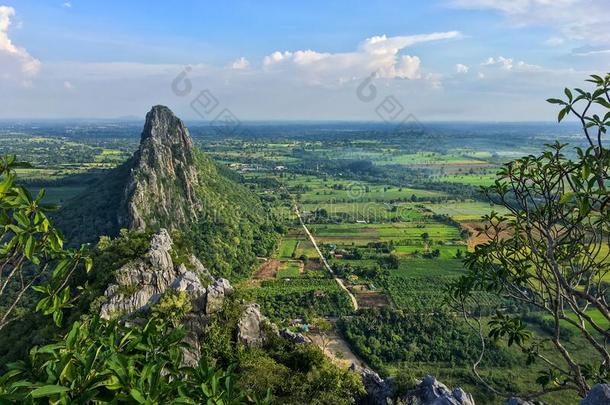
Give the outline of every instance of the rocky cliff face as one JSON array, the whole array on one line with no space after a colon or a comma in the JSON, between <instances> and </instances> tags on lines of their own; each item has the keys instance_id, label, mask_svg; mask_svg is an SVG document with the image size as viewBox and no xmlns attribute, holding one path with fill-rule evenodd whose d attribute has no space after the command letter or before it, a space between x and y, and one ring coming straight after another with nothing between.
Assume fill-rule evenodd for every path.
<instances>
[{"instance_id":1,"label":"rocky cliff face","mask_svg":"<svg viewBox=\"0 0 610 405\"><path fill-rule=\"evenodd\" d=\"M184 322L189 332L187 339L189 347L185 352L185 364L194 365L199 361L199 339L203 336L204 330L210 316L221 309L225 298L233 293L233 288L226 279L214 279L195 256L190 256L188 266L174 264L171 256L172 240L167 230L162 229L151 238L149 250L144 256L126 264L115 273L115 283L108 286L104 294L106 300L100 310L100 315L104 320L117 318L132 322L138 322L138 318L145 317L149 309L158 302L163 294L168 290L185 291L191 301L192 311L187 316Z\"/></svg>"},{"instance_id":2,"label":"rocky cliff face","mask_svg":"<svg viewBox=\"0 0 610 405\"><path fill-rule=\"evenodd\" d=\"M141 137L140 147L132 159L132 166L123 195L120 222L121 226L132 229L159 228L174 228L191 222L196 218L201 207L196 195L196 189L199 184L192 141L189 133L183 122L174 115L170 109L164 106L154 106L147 115L145 124Z\"/></svg>"}]
</instances>

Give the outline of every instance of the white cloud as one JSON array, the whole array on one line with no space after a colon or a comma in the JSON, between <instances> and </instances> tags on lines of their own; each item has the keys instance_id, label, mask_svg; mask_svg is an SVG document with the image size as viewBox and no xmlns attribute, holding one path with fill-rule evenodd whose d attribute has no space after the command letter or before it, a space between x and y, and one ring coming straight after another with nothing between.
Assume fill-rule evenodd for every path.
<instances>
[{"instance_id":1,"label":"white cloud","mask_svg":"<svg viewBox=\"0 0 610 405\"><path fill-rule=\"evenodd\" d=\"M63 85L66 90L72 90L74 87L70 81L65 81L64 80Z\"/></svg>"},{"instance_id":2,"label":"white cloud","mask_svg":"<svg viewBox=\"0 0 610 405\"><path fill-rule=\"evenodd\" d=\"M464 73L462 74L468 73L469 69L470 69L469 66L459 63L455 65L456 69L456 72L459 73Z\"/></svg>"},{"instance_id":3,"label":"white cloud","mask_svg":"<svg viewBox=\"0 0 610 405\"><path fill-rule=\"evenodd\" d=\"M492 9L504 14L510 22L516 25L527 25L548 26L556 30L568 39L581 40L597 43L610 43L610 31L608 27L610 23L610 13L608 13L608 0L447 0L456 7L475 9Z\"/></svg>"},{"instance_id":4,"label":"white cloud","mask_svg":"<svg viewBox=\"0 0 610 405\"><path fill-rule=\"evenodd\" d=\"M515 63L512 58L506 58L502 56L496 57L498 58L490 57L484 62L480 65L485 66L498 67L505 70L522 70L520 71L529 70L538 70L542 68L537 65L529 64L523 61L519 61Z\"/></svg>"},{"instance_id":5,"label":"white cloud","mask_svg":"<svg viewBox=\"0 0 610 405\"><path fill-rule=\"evenodd\" d=\"M63 3L62 2L62 7L67 8L71 8L72 6L71 2L67 1Z\"/></svg>"},{"instance_id":6,"label":"white cloud","mask_svg":"<svg viewBox=\"0 0 610 405\"><path fill-rule=\"evenodd\" d=\"M233 69L240 70L247 69L250 65L249 61L244 57L240 57L231 64L231 68Z\"/></svg>"},{"instance_id":7,"label":"white cloud","mask_svg":"<svg viewBox=\"0 0 610 405\"><path fill-rule=\"evenodd\" d=\"M544 42L545 45L552 46L559 46L563 44L564 44L565 40L563 39L565 38L559 37L554 36L549 38Z\"/></svg>"},{"instance_id":8,"label":"white cloud","mask_svg":"<svg viewBox=\"0 0 610 405\"><path fill-rule=\"evenodd\" d=\"M585 56L604 55L610 55L610 49L597 49L585 48L581 48L573 51L573 54L577 56Z\"/></svg>"},{"instance_id":9,"label":"white cloud","mask_svg":"<svg viewBox=\"0 0 610 405\"><path fill-rule=\"evenodd\" d=\"M0 6L0 66L2 69L4 78L18 79L25 84L31 84L30 79L36 75L39 71L41 66L40 62L29 54L26 49L14 45L9 36L9 28L11 24L11 19L15 14L14 8L6 6Z\"/></svg>"},{"instance_id":10,"label":"white cloud","mask_svg":"<svg viewBox=\"0 0 610 405\"><path fill-rule=\"evenodd\" d=\"M422 77L420 73L421 61L419 57L410 55L400 55L401 51L415 44L439 40L459 38L461 34L457 31L405 36L387 37L386 35L376 36L364 40L355 52L335 53L318 52L313 50L283 51L276 51L264 57L263 66L266 71L273 71L285 69L294 69L309 82L321 84L330 82L341 83L357 78L365 77L372 73L381 78L392 78L417 79Z\"/></svg>"}]
</instances>

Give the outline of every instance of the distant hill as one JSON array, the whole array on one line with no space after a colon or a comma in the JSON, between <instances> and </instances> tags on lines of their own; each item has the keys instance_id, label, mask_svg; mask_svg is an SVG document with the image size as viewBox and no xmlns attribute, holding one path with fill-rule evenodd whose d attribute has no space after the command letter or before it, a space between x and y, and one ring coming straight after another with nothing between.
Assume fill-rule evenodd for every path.
<instances>
[{"instance_id":1,"label":"distant hill","mask_svg":"<svg viewBox=\"0 0 610 405\"><path fill-rule=\"evenodd\" d=\"M145 230L170 229L191 248L215 274L229 277L246 275L258 255L266 255L274 248L277 236L273 219L258 196L234 180L234 176L194 146L188 130L180 119L175 116L169 108L155 105L147 115L138 150L130 159L95 182L82 194L68 202L57 215L56 222L70 243L75 244L97 241L101 235L116 236L121 228Z\"/></svg>"}]
</instances>

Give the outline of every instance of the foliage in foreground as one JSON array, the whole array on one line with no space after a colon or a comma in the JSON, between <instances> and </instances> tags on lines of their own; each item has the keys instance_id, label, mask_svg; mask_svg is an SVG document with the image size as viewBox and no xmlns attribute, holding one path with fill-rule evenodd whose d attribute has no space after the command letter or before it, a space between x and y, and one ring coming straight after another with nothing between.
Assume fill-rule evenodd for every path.
<instances>
[{"instance_id":1,"label":"foliage in foreground","mask_svg":"<svg viewBox=\"0 0 610 405\"><path fill-rule=\"evenodd\" d=\"M154 319L141 326L124 327L115 322L107 323L97 318L82 322L75 322L65 338L46 346L33 348L28 359L9 364L9 371L0 377L0 403L56 403L60 404L97 402L150 404L157 403L197 404L201 403L222 404L269 403L270 397L261 399L236 386L236 377L232 369L217 370L203 361L196 368L182 365L185 331Z\"/></svg>"},{"instance_id":2,"label":"foliage in foreground","mask_svg":"<svg viewBox=\"0 0 610 405\"><path fill-rule=\"evenodd\" d=\"M21 318L20 304L26 301L32 289L45 295L35 308L47 315L52 315L56 324L60 325L63 315L63 310L71 306L71 293L68 283L83 262L87 271L91 268L91 261L83 249L77 250L68 250L64 248L64 241L61 233L49 220L48 215L55 207L42 203L44 189L34 198L27 189L16 182L15 168L30 166L25 163L17 161L15 156L6 156L0 159L0 332L12 322Z\"/></svg>"},{"instance_id":3,"label":"foliage in foreground","mask_svg":"<svg viewBox=\"0 0 610 405\"><path fill-rule=\"evenodd\" d=\"M610 271L610 210L610 192L608 185L610 166L610 151L604 144L606 129L610 124L610 73L603 78L594 74L589 81L596 85L592 92L565 89L566 100L548 99L550 103L561 105L558 121L572 113L581 124L586 146L575 150L573 160L566 153L566 145L555 143L539 156L530 155L505 164L493 186L482 189L487 196L507 209L508 215L493 213L483 218L487 225L484 231L489 241L477 247L464 261L469 272L452 285L451 292L457 305L463 309L477 301L472 292L479 290L499 294L536 309L552 320L552 331L547 338L536 337L520 317L499 312L489 323L489 335L494 339L506 338L509 345L518 345L527 356L528 364L538 361L547 367L537 380L544 392L569 389L584 397L594 383L607 382L610 372L610 353L608 349L610 310L607 276ZM578 359L566 342L562 330L567 327L574 328L584 337L590 349L597 354L596 358ZM544 356L542 350L549 342L559 356L554 360Z\"/></svg>"}]
</instances>

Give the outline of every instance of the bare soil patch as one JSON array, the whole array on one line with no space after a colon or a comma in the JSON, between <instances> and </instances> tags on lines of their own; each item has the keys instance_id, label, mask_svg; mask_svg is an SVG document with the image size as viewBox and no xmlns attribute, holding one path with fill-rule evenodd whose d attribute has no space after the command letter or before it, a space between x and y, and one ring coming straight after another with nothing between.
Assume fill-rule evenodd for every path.
<instances>
[{"instance_id":1,"label":"bare soil patch","mask_svg":"<svg viewBox=\"0 0 610 405\"><path fill-rule=\"evenodd\" d=\"M275 278L278 271L281 266L281 261L274 259L270 259L263 263L262 263L260 267L254 272L253 278L257 280L267 280Z\"/></svg>"}]
</instances>

